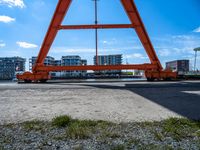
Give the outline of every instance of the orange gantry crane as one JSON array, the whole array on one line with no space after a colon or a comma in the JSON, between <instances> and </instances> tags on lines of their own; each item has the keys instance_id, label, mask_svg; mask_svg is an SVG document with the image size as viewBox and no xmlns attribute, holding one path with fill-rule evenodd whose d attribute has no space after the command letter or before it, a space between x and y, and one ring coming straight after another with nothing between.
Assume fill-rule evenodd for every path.
<instances>
[{"instance_id":1,"label":"orange gantry crane","mask_svg":"<svg viewBox=\"0 0 200 150\"><path fill-rule=\"evenodd\" d=\"M17 75L18 80L26 82L45 82L51 78L48 72L57 71L61 71L84 70L91 70L95 71L106 70L144 70L146 77L148 81L152 81L156 79L163 79L163 80L177 77L177 73L169 70L163 70L162 66L157 56L149 37L136 6L133 0L120 0L123 7L130 20L131 24L107 24L73 25L62 25L62 22L73 0L59 0L57 7L55 11L49 27L42 45L35 64L31 72L26 72L20 75ZM45 66L44 61L59 30L66 30L89 29L112 29L114 28L130 28L135 29L136 32L149 58L151 63L141 64L133 65L135 64L125 65L101 65L95 64L97 65L77 66Z\"/></svg>"}]
</instances>

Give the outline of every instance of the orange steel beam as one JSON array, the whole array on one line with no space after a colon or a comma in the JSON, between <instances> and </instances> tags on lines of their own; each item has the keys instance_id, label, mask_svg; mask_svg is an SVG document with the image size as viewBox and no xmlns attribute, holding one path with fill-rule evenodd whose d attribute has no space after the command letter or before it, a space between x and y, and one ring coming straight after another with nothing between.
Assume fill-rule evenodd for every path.
<instances>
[{"instance_id":1,"label":"orange steel beam","mask_svg":"<svg viewBox=\"0 0 200 150\"><path fill-rule=\"evenodd\" d=\"M59 26L59 28L57 29L62 30L66 29L64 30L69 30L74 29L72 30L79 29L112 29L117 28L115 29L120 28L133 28L135 27L131 24L104 24L100 25L102 24L99 24L95 25L63 25Z\"/></svg>"},{"instance_id":2,"label":"orange steel beam","mask_svg":"<svg viewBox=\"0 0 200 150\"><path fill-rule=\"evenodd\" d=\"M61 24L68 10L72 0L59 0L58 4L51 22L49 28L42 45L37 59L36 64L33 69L33 73L26 72L22 75L17 75L17 79L27 81L45 81L50 79L49 72L52 71L56 71L79 70L117 70L132 69L145 70L145 74L148 80L151 81L155 79L166 79L170 77L175 78L177 77L177 73L174 73L170 71L163 71L159 60L154 49L146 30L140 16L135 4L133 0L120 0L132 24L121 24L115 25L111 24L111 25L107 24L101 25L96 24L94 25L72 25L62 26ZM44 66L44 61L54 40L56 36L58 31L62 29L108 29L111 28L134 28L142 44L150 59L151 64L132 65L126 65L98 66Z\"/></svg>"},{"instance_id":3,"label":"orange steel beam","mask_svg":"<svg viewBox=\"0 0 200 150\"><path fill-rule=\"evenodd\" d=\"M132 25L89 25L83 26L85 25L76 26L76 28L100 28L123 27L121 26L126 27L132 28L134 27L149 57L152 64L156 64L157 66L157 70L162 70L162 67L153 47L150 40L143 23L141 19L138 11L135 5L133 0L121 0L121 2L130 20ZM42 45L37 59L35 67L33 68L33 72L37 72L37 67L42 65L44 63L44 59L45 59L54 40L57 34L59 28L75 28L75 26L61 26L61 24L69 8L72 1L73 0L59 0L57 7L51 22L49 28Z\"/></svg>"},{"instance_id":4,"label":"orange steel beam","mask_svg":"<svg viewBox=\"0 0 200 150\"><path fill-rule=\"evenodd\" d=\"M137 34L140 39L140 40L144 47L150 59L151 63L156 64L157 64L159 70L161 71L163 69L161 64L157 56L150 39L143 23L139 13L137 9L136 5L135 5L133 0L121 0L121 2L131 22L135 28Z\"/></svg>"},{"instance_id":5,"label":"orange steel beam","mask_svg":"<svg viewBox=\"0 0 200 150\"><path fill-rule=\"evenodd\" d=\"M69 8L72 1L73 0L59 0L58 4L56 8L56 10L52 19L46 35L40 50L38 57L36 61L36 64L34 68L33 67L33 72L36 72L37 70L37 65L39 65L43 64L46 57L53 42L57 34L58 30L57 28L60 26Z\"/></svg>"},{"instance_id":6,"label":"orange steel beam","mask_svg":"<svg viewBox=\"0 0 200 150\"><path fill-rule=\"evenodd\" d=\"M136 6L133 0L120 0L132 24L119 24L115 25L111 24L97 25L99 24L91 25L61 25L62 22L71 4L72 0L59 0L55 11L49 27L43 42L37 59L36 64L33 69L33 73L26 72L22 75L17 75L18 80L31 81L45 81L50 78L48 73L51 71L80 70L121 70L132 69L145 70L145 74L148 80L152 80L155 78L159 79L163 79L171 77L177 77L177 73L174 73L170 71L164 71L154 49L146 30L138 11ZM111 28L134 28L151 62L151 64L129 65L118 65L100 66L102 65L94 66L44 66L44 61L55 38L59 30L66 29L108 29Z\"/></svg>"},{"instance_id":7,"label":"orange steel beam","mask_svg":"<svg viewBox=\"0 0 200 150\"><path fill-rule=\"evenodd\" d=\"M131 69L146 70L157 69L157 65L149 64L137 64L135 65L101 65L95 66L95 65L79 66L38 66L37 71L49 71L47 72L56 71L65 71L82 70L91 70L95 71L104 70L126 70Z\"/></svg>"}]
</instances>

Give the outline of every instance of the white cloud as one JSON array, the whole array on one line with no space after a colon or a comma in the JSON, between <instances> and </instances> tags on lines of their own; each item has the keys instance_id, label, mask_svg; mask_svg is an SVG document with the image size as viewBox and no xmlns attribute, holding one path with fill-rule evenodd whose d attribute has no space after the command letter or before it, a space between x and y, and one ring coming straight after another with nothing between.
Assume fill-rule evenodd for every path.
<instances>
[{"instance_id":1,"label":"white cloud","mask_svg":"<svg viewBox=\"0 0 200 150\"><path fill-rule=\"evenodd\" d=\"M8 16L1 15L0 18L0 22L7 23L9 23L15 21L15 18L12 18Z\"/></svg>"},{"instance_id":2,"label":"white cloud","mask_svg":"<svg viewBox=\"0 0 200 150\"><path fill-rule=\"evenodd\" d=\"M25 6L24 1L22 0L0 0L0 4L4 4L8 6L9 7L17 7L24 8Z\"/></svg>"},{"instance_id":3,"label":"white cloud","mask_svg":"<svg viewBox=\"0 0 200 150\"><path fill-rule=\"evenodd\" d=\"M148 58L143 55L144 54L139 53L133 53L135 54L125 55L126 58L134 58L141 59L145 59Z\"/></svg>"},{"instance_id":4,"label":"white cloud","mask_svg":"<svg viewBox=\"0 0 200 150\"><path fill-rule=\"evenodd\" d=\"M56 54L65 54L63 53L68 54L93 54L91 55L95 54L95 50L94 48L90 48L74 47L52 47L50 51L51 53ZM124 46L120 46L116 48L114 47L106 47L100 48L98 49L99 53L99 55L108 54L122 53L126 51L139 50L144 49L140 46L135 46L131 47L127 46L128 47Z\"/></svg>"},{"instance_id":5,"label":"white cloud","mask_svg":"<svg viewBox=\"0 0 200 150\"><path fill-rule=\"evenodd\" d=\"M33 48L37 48L38 46L37 45L25 42L18 42L20 41L16 42L17 45L22 48L28 49Z\"/></svg>"},{"instance_id":6,"label":"white cloud","mask_svg":"<svg viewBox=\"0 0 200 150\"><path fill-rule=\"evenodd\" d=\"M200 43L200 38L199 36L189 35L172 35L174 36L170 36L162 37L162 39L166 39L165 42L156 42L159 40L155 40L155 47L158 51L160 56L170 56L175 57L173 56L181 57L179 56L193 53L193 49L197 47L199 47Z\"/></svg>"},{"instance_id":7,"label":"white cloud","mask_svg":"<svg viewBox=\"0 0 200 150\"><path fill-rule=\"evenodd\" d=\"M104 44L108 44L108 41L105 40L101 42Z\"/></svg>"},{"instance_id":8,"label":"white cloud","mask_svg":"<svg viewBox=\"0 0 200 150\"><path fill-rule=\"evenodd\" d=\"M95 52L94 49L88 48L77 48L63 47L53 47L52 50L49 51L55 54L64 53L68 54L75 53L73 54L86 53L94 53Z\"/></svg>"},{"instance_id":9,"label":"white cloud","mask_svg":"<svg viewBox=\"0 0 200 150\"><path fill-rule=\"evenodd\" d=\"M0 41L0 48L3 47L7 46L6 45L1 39Z\"/></svg>"},{"instance_id":10,"label":"white cloud","mask_svg":"<svg viewBox=\"0 0 200 150\"><path fill-rule=\"evenodd\" d=\"M159 55L163 57L167 57L167 56L171 55L171 54L170 50L166 49L163 49L159 50Z\"/></svg>"},{"instance_id":11,"label":"white cloud","mask_svg":"<svg viewBox=\"0 0 200 150\"><path fill-rule=\"evenodd\" d=\"M193 32L200 33L200 27L199 27L194 30L193 31Z\"/></svg>"},{"instance_id":12,"label":"white cloud","mask_svg":"<svg viewBox=\"0 0 200 150\"><path fill-rule=\"evenodd\" d=\"M5 43L0 43L0 48L3 47L7 46L6 45Z\"/></svg>"}]
</instances>

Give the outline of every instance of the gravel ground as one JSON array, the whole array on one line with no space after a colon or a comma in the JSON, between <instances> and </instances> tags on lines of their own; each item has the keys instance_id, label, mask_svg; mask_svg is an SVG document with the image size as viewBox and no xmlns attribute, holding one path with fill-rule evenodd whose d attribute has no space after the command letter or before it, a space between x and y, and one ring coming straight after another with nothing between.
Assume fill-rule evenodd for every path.
<instances>
[{"instance_id":1,"label":"gravel ground","mask_svg":"<svg viewBox=\"0 0 200 150\"><path fill-rule=\"evenodd\" d=\"M67 114L75 118L81 119L104 120L116 122L144 121L157 120L157 121L171 117L178 117L183 116L192 119L200 119L200 111L199 107L200 103L200 81L186 82L158 82L150 83L137 81L135 82L103 82L95 83L89 82L77 83L57 82L46 84L27 84L5 83L0 83L0 124L9 123L14 123L27 121L35 119L49 121L55 116Z\"/></svg>"},{"instance_id":2,"label":"gravel ground","mask_svg":"<svg viewBox=\"0 0 200 150\"><path fill-rule=\"evenodd\" d=\"M76 131L76 137L69 136L68 132L69 125L66 127L57 127L53 126L49 123L45 122L29 123L16 124L0 126L0 149L10 149L8 150L17 149L24 149L22 150L34 149L55 150L53 149L66 150L70 150L72 149L77 150L81 149L86 150L95 149L104 150L123 150L128 149L143 150L150 149L148 150L157 149L163 149L167 150L176 149L178 150L185 149L197 150L200 149L200 123L197 123L194 127L194 124L187 121L178 121L178 119L172 119L161 122L156 122L152 123L148 122L138 123L125 123L117 124L109 123L111 124L100 123L91 125L84 127L84 131L91 131L86 133L79 129L83 128L77 128L72 132Z\"/></svg>"}]
</instances>

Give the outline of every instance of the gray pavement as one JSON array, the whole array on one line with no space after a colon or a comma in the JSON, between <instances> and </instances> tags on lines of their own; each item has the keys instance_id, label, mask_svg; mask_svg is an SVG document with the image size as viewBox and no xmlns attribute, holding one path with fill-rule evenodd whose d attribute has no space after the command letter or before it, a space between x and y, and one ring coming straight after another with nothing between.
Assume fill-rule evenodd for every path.
<instances>
[{"instance_id":1,"label":"gray pavement","mask_svg":"<svg viewBox=\"0 0 200 150\"><path fill-rule=\"evenodd\" d=\"M161 82L154 82L150 83L145 81L127 81L115 82L117 81L110 82L106 81L96 82L77 82L71 83L68 81L56 81L45 84L19 84L11 82L0 82L0 124L9 123L21 122L36 119L45 120L49 120L56 116L63 115L70 115L74 118L85 119L106 120L116 122L144 121L159 120L165 119L171 117L186 117L192 119L200 119L200 81Z\"/></svg>"}]
</instances>

